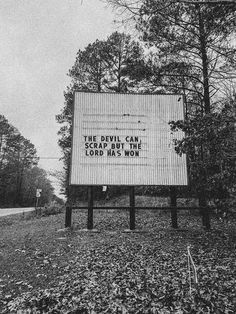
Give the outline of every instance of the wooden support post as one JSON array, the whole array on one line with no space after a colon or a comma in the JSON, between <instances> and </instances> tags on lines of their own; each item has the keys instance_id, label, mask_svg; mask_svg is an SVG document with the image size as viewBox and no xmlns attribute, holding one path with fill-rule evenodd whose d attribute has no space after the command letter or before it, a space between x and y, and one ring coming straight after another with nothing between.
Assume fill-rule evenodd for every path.
<instances>
[{"instance_id":1,"label":"wooden support post","mask_svg":"<svg viewBox=\"0 0 236 314\"><path fill-rule=\"evenodd\" d=\"M176 229L178 228L177 217L177 200L176 189L175 187L171 187L170 189L170 193L171 209L171 218L172 226L175 230Z\"/></svg>"},{"instance_id":2,"label":"wooden support post","mask_svg":"<svg viewBox=\"0 0 236 314\"><path fill-rule=\"evenodd\" d=\"M65 228L70 227L71 227L72 209L70 205L71 204L67 204L66 208L65 223Z\"/></svg>"},{"instance_id":3,"label":"wooden support post","mask_svg":"<svg viewBox=\"0 0 236 314\"><path fill-rule=\"evenodd\" d=\"M203 189L201 189L199 196L198 195L199 201L200 213L202 217L202 224L205 228L205 211L206 203L205 194Z\"/></svg>"},{"instance_id":4,"label":"wooden support post","mask_svg":"<svg viewBox=\"0 0 236 314\"><path fill-rule=\"evenodd\" d=\"M135 188L136 187L132 186L130 188L130 230L135 230Z\"/></svg>"},{"instance_id":5,"label":"wooden support post","mask_svg":"<svg viewBox=\"0 0 236 314\"><path fill-rule=\"evenodd\" d=\"M210 219L209 210L208 206L207 206L203 208L203 220L204 224L202 225L207 229L205 230L210 230L211 228L210 223Z\"/></svg>"},{"instance_id":6,"label":"wooden support post","mask_svg":"<svg viewBox=\"0 0 236 314\"><path fill-rule=\"evenodd\" d=\"M210 230L211 226L210 227L210 222L209 209L207 205L205 194L204 190L202 190L202 192L200 196L199 197L199 202L200 212L202 217L202 221L203 227L204 227L208 230Z\"/></svg>"},{"instance_id":7,"label":"wooden support post","mask_svg":"<svg viewBox=\"0 0 236 314\"><path fill-rule=\"evenodd\" d=\"M88 213L87 228L88 230L92 230L93 228L93 186L88 186Z\"/></svg>"},{"instance_id":8,"label":"wooden support post","mask_svg":"<svg viewBox=\"0 0 236 314\"><path fill-rule=\"evenodd\" d=\"M68 186L67 195L66 209L65 218L65 228L71 227L72 217L72 212L71 195L71 188L72 187Z\"/></svg>"}]
</instances>

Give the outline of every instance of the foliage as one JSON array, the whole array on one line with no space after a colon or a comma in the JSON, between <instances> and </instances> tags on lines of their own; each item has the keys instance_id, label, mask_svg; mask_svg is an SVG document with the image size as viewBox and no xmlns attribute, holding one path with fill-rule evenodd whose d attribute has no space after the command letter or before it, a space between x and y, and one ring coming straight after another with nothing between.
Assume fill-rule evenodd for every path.
<instances>
[{"instance_id":1,"label":"foliage","mask_svg":"<svg viewBox=\"0 0 236 314\"><path fill-rule=\"evenodd\" d=\"M112 6L120 11L122 18L127 18L132 20L141 38L151 50L149 60L146 65L149 69L146 79L149 83L149 91L154 92L163 88L166 92L183 93L186 97L186 114L187 122L172 122L172 126L179 127L187 133L188 137L178 143L176 149L178 153L189 153L189 169L193 192L197 192L200 197L200 204L206 206L205 195L216 198L217 206L223 207L234 206L235 177L233 157L226 157L225 149L230 150L230 146L236 148L231 134L233 122L226 121L235 119L235 112L223 104L231 101L230 97L223 99L223 93L228 91L228 86L235 86L236 48L234 39L236 27L236 2L223 2L183 1L139 0L135 1L125 0L107 0ZM219 110L218 115L215 110Z\"/></svg>"},{"instance_id":2,"label":"foliage","mask_svg":"<svg viewBox=\"0 0 236 314\"><path fill-rule=\"evenodd\" d=\"M214 199L219 208L223 206L225 210L231 208L235 208L236 202L235 192L236 188L236 131L235 127L236 123L236 98L234 98L225 103L223 107L218 111L207 114L203 116L201 113L185 121L171 121L172 132L180 129L185 132L185 137L181 140L175 142L176 146L176 151L179 155L186 153L189 158L189 166L191 181L191 186L199 193L201 193L203 186L209 199Z\"/></svg>"},{"instance_id":3,"label":"foliage","mask_svg":"<svg viewBox=\"0 0 236 314\"><path fill-rule=\"evenodd\" d=\"M131 36L123 33L114 32L104 41L97 40L93 43L88 45L84 50L79 50L76 57L75 63L69 71L69 75L71 79L71 84L64 93L65 99L64 109L56 117L57 122L62 125L59 132L59 145L62 149L64 162L66 173L66 187L68 182L70 154L71 150L71 135L72 131L71 127L72 121L73 94L75 90L91 91L102 92L100 91L121 92L129 92L137 90L139 83L142 71L145 71L144 60L144 52L139 42L131 40ZM84 191L80 187L78 193L83 195Z\"/></svg>"},{"instance_id":4,"label":"foliage","mask_svg":"<svg viewBox=\"0 0 236 314\"><path fill-rule=\"evenodd\" d=\"M36 150L33 144L29 140L25 139L15 127L11 125L3 115L0 115L0 206L34 206L36 190L39 186L43 187L42 199L42 203L48 202L52 195L53 189L45 171L37 167L38 159Z\"/></svg>"},{"instance_id":5,"label":"foliage","mask_svg":"<svg viewBox=\"0 0 236 314\"><path fill-rule=\"evenodd\" d=\"M2 253L4 257L0 271L1 276L0 289L1 293L0 306L1 313L15 313L20 311L54 313L190 313L235 313L235 307L235 232L235 221L221 223L215 220L211 221L214 229L210 232L203 232L200 228L200 218L192 216L179 215L180 231L174 231L169 228L170 218L169 214L162 214L146 211L137 213L136 221L137 227L141 232L135 233L125 233L121 231L129 226L129 214L125 212L113 212L109 213L101 212L95 215L95 227L100 233L79 232L78 228L82 229L86 226L87 213L74 213L74 224L78 225L71 231L58 233L54 231L60 228L64 220L64 215L57 215L29 221L16 221L13 225L1 223L10 218L0 219L1 232L0 243ZM189 244L193 258L197 268L199 285L192 284L192 292L189 291L189 278L187 260L187 248Z\"/></svg>"},{"instance_id":6,"label":"foliage","mask_svg":"<svg viewBox=\"0 0 236 314\"><path fill-rule=\"evenodd\" d=\"M75 63L69 73L72 80L72 89L84 90L102 92L100 91L121 92L133 91L135 85L135 81L139 80L140 72L145 71L144 62L144 52L139 42L131 40L131 36L123 33L114 32L105 40L101 41L97 40L93 43L88 45L83 51L81 50L78 51Z\"/></svg>"},{"instance_id":7,"label":"foliage","mask_svg":"<svg viewBox=\"0 0 236 314\"><path fill-rule=\"evenodd\" d=\"M48 203L53 200L54 196L54 189L50 181L47 176L47 172L45 170L38 167L33 167L33 168L27 171L25 171L23 181L22 191L23 195L22 200L24 205L25 204L30 204L34 206L35 204L36 189L41 189L41 195L39 199L39 206L43 206L43 205Z\"/></svg>"},{"instance_id":8,"label":"foliage","mask_svg":"<svg viewBox=\"0 0 236 314\"><path fill-rule=\"evenodd\" d=\"M54 177L55 178L56 178L59 183L60 189L60 194L65 194L66 178L66 174L64 170L53 170L48 172L50 176ZM59 203L61 202L58 199Z\"/></svg>"},{"instance_id":9,"label":"foliage","mask_svg":"<svg viewBox=\"0 0 236 314\"><path fill-rule=\"evenodd\" d=\"M213 3L209 2L205 4L201 3L184 1L140 0L135 1L125 0L107 0L108 3L121 10L122 14L122 18L124 18L124 12L129 12L129 16L134 19L135 25L139 32L142 39L146 42L147 46L156 48L154 55L150 60L150 75L148 79L154 86L158 87L163 86L166 91L175 92L183 92L187 94L188 106L201 107L206 112L210 112L217 95L220 96L223 88L235 78L236 59L235 58L236 48L234 39L236 26L236 4L232 2Z\"/></svg>"},{"instance_id":10,"label":"foliage","mask_svg":"<svg viewBox=\"0 0 236 314\"><path fill-rule=\"evenodd\" d=\"M23 137L16 128L9 124L7 120L4 116L0 115L0 195L1 203L4 204L12 203L14 204L18 203L19 205L22 201L22 189L24 172L32 167L37 164L38 158L37 160L36 150L33 144L28 140Z\"/></svg>"},{"instance_id":11,"label":"foliage","mask_svg":"<svg viewBox=\"0 0 236 314\"><path fill-rule=\"evenodd\" d=\"M65 208L65 206L63 205L57 204L53 202L52 203L46 204L42 207L39 208L37 214L41 216L45 216L56 215L60 213L64 212Z\"/></svg>"},{"instance_id":12,"label":"foliage","mask_svg":"<svg viewBox=\"0 0 236 314\"><path fill-rule=\"evenodd\" d=\"M127 35L116 33L112 34L106 41L97 41L78 53L75 64L69 73L72 78L72 84L66 95L66 103L63 114L57 116L58 123L68 123L61 128L59 144L63 149L66 168L68 173L71 137L71 121L72 93L75 88L96 91L135 92L164 93L183 93L186 97L186 116L189 120L185 125L190 125L198 137L192 133L188 138L189 149L180 153L190 152L190 175L193 188L191 193L197 192L201 197L200 204L206 206L205 193L210 197L215 197L217 193L223 205L223 199L229 198L232 206L234 202L231 197L235 190L234 183L234 176L228 176L233 166L233 160L229 158L221 162L221 155L225 155L224 148L225 144L230 138L231 127L227 128L227 123L220 120L220 114L215 118L217 109L221 113L228 111L227 115L233 117L232 111L223 104L231 99L222 99L227 86L235 83L236 49L234 38L236 26L236 4L232 2L219 3L213 2L202 3L185 1L139 0L135 1L125 0L106 0L114 7L120 9L121 18L125 19L127 11L131 18L139 35L140 42L136 43ZM224 135L214 129L221 123L225 125ZM158 189L149 188L144 190L145 193L158 193ZM205 134L215 135L215 151L211 139ZM225 139L217 142L217 136L221 136ZM85 195L85 190L80 189L80 194ZM116 194L120 189L111 188ZM215 120L211 127L211 119ZM221 167L222 162L227 169ZM188 143L186 138L182 143Z\"/></svg>"}]
</instances>

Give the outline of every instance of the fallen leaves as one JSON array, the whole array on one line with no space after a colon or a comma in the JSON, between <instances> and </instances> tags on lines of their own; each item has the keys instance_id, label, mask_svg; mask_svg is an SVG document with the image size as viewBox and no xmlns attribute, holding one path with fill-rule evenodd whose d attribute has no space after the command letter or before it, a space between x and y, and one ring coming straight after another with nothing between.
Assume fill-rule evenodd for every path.
<instances>
[{"instance_id":1,"label":"fallen leaves","mask_svg":"<svg viewBox=\"0 0 236 314\"><path fill-rule=\"evenodd\" d=\"M168 214L158 215L148 212L137 214L137 225L141 230L149 230L149 232L131 233L122 233L128 224L128 216L126 212L96 213L96 228L102 232L98 233L67 231L62 233L63 241L59 241L55 226L61 227L64 216L42 218L43 222L38 219L32 222L30 227L22 222L14 227L13 235L8 229L5 235L5 241L10 240L11 246L7 245L4 264L5 270L2 274L3 278L0 284L2 291L2 313L17 313L17 311L43 311L47 313L66 313L70 314L83 313L180 313L236 313L235 305L236 285L235 249L234 251L235 229L231 227L227 230L214 228L212 232L204 232L198 224L200 218L189 216L180 216L180 223L188 228L181 232L169 229L169 218ZM192 254L196 265L200 284L194 286L192 294L189 293L189 282L187 266L187 245L191 245ZM78 224L82 230L87 215L77 213ZM11 258L11 269L8 265ZM18 239L15 243L11 238Z\"/></svg>"}]
</instances>

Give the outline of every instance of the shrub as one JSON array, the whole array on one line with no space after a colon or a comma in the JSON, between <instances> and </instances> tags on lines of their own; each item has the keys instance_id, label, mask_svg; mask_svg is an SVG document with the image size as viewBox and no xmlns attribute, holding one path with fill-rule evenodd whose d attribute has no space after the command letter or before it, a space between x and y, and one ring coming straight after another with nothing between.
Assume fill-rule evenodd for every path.
<instances>
[{"instance_id":1,"label":"shrub","mask_svg":"<svg viewBox=\"0 0 236 314\"><path fill-rule=\"evenodd\" d=\"M55 215L63 212L65 208L65 206L64 205L54 204L48 204L36 210L36 214L40 216L46 216Z\"/></svg>"}]
</instances>

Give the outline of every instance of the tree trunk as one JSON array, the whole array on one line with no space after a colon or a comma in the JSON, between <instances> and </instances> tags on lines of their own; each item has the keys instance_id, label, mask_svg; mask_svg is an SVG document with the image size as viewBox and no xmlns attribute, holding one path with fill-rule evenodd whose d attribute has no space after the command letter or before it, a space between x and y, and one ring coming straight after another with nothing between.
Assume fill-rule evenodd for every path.
<instances>
[{"instance_id":1,"label":"tree trunk","mask_svg":"<svg viewBox=\"0 0 236 314\"><path fill-rule=\"evenodd\" d=\"M208 66L208 61L206 45L206 37L203 20L202 18L200 5L196 3L197 13L198 11L199 26L200 46L202 58L202 71L203 77L204 97L203 96L204 103L204 109L205 113L210 113L210 96L209 85Z\"/></svg>"}]
</instances>

